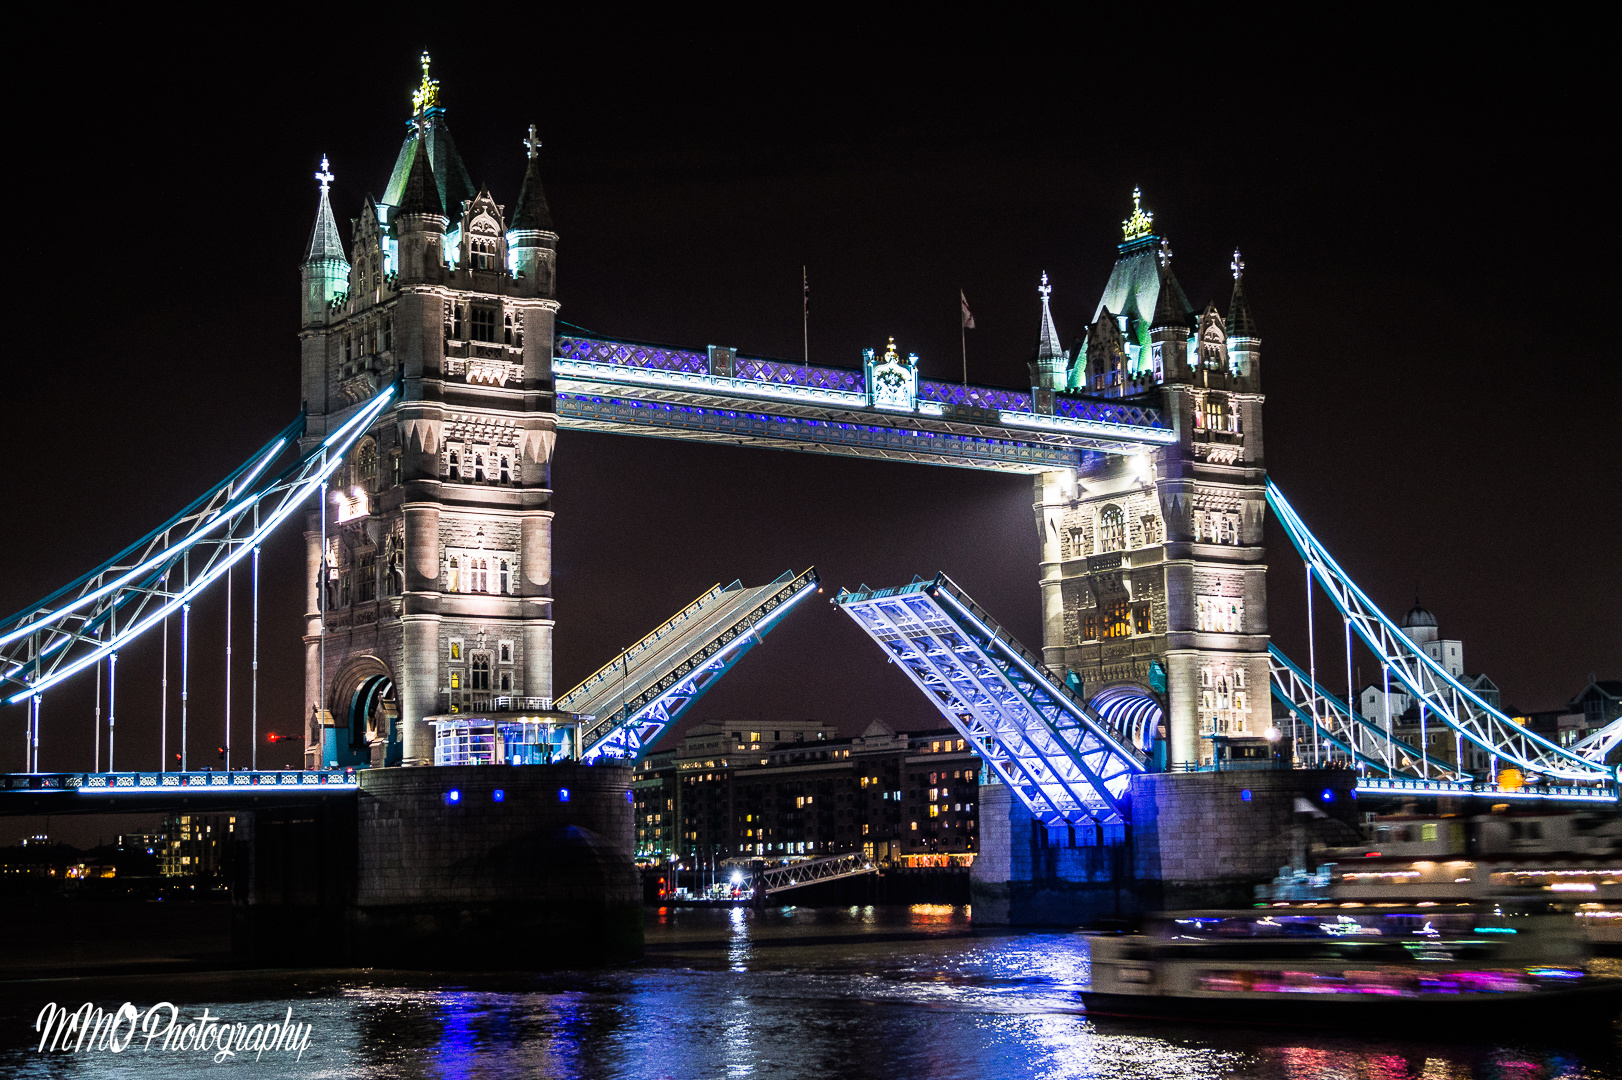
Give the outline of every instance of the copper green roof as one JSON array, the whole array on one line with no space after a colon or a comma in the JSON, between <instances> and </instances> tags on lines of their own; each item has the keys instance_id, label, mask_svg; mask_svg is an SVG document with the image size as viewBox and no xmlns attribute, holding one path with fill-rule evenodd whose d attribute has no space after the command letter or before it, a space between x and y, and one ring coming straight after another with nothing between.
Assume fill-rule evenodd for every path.
<instances>
[{"instance_id":1,"label":"copper green roof","mask_svg":"<svg viewBox=\"0 0 1622 1080\"><path fill-rule=\"evenodd\" d=\"M402 207L417 145L426 144L428 162L442 214L454 218L460 217L463 202L474 198L477 193L443 118L443 109L432 108L411 121L411 131L401 148L381 202L392 207Z\"/></svg>"},{"instance_id":2,"label":"copper green roof","mask_svg":"<svg viewBox=\"0 0 1622 1080\"><path fill-rule=\"evenodd\" d=\"M1146 325L1152 324L1157 309L1160 290L1160 271L1156 255L1161 239L1152 234L1117 246L1119 254L1094 315L1094 321L1106 310ZM1166 276L1174 292L1174 300L1185 317L1191 312L1191 306L1176 279L1168 270Z\"/></svg>"}]
</instances>

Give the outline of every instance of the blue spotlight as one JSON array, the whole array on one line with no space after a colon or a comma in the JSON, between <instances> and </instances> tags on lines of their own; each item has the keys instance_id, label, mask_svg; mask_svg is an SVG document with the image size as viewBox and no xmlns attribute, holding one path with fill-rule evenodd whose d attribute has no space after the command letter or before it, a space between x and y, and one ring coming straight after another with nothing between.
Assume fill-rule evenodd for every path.
<instances>
[{"instance_id":1,"label":"blue spotlight","mask_svg":"<svg viewBox=\"0 0 1622 1080\"><path fill-rule=\"evenodd\" d=\"M558 794L559 802L567 803L570 798L570 793L568 788L560 788Z\"/></svg>"},{"instance_id":2,"label":"blue spotlight","mask_svg":"<svg viewBox=\"0 0 1622 1080\"><path fill-rule=\"evenodd\" d=\"M504 802L504 789L495 789L492 793L493 802L500 803Z\"/></svg>"}]
</instances>

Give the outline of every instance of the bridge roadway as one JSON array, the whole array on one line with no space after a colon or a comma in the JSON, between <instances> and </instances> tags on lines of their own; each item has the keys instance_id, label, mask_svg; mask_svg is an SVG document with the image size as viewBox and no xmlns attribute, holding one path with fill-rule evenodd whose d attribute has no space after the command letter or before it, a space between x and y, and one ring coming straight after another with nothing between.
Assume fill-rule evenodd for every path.
<instances>
[{"instance_id":1,"label":"bridge roadway","mask_svg":"<svg viewBox=\"0 0 1622 1080\"><path fill-rule=\"evenodd\" d=\"M141 813L239 811L275 806L291 806L356 795L360 787L359 771L352 769L215 772L0 773L0 816L18 816L134 812ZM1388 800L1462 798L1560 806L1570 808L1617 805L1617 793L1608 787L1592 785L1551 785L1508 787L1482 782L1364 776L1359 779L1354 789L1359 799ZM843 866L835 876L868 872ZM846 855L820 861L835 864Z\"/></svg>"},{"instance_id":2,"label":"bridge roadway","mask_svg":"<svg viewBox=\"0 0 1622 1080\"><path fill-rule=\"evenodd\" d=\"M559 428L682 439L1031 474L1080 466L1088 453L1133 454L1177 441L1172 422L1148 403L1053 392L970 386L918 378L915 357L871 356L861 370L743 357L730 348L711 347L703 351L578 335L559 335L553 364Z\"/></svg>"}]
</instances>

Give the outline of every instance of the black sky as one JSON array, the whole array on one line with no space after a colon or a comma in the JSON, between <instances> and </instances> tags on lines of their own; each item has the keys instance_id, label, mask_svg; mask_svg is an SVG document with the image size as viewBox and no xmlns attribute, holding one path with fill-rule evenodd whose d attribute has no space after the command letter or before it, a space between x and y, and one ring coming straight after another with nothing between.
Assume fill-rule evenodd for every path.
<instances>
[{"instance_id":1,"label":"black sky","mask_svg":"<svg viewBox=\"0 0 1622 1080\"><path fill-rule=\"evenodd\" d=\"M524 128L537 123L560 247L562 318L602 334L791 357L800 353L800 266L810 267L812 361L849 366L892 334L932 377L956 378L958 288L972 304L971 377L1019 387L1036 338L1038 275L1050 274L1061 336L1075 339L1097 303L1136 184L1176 252L1174 267L1192 301L1228 304L1230 251L1241 246L1262 346L1269 472L1348 570L1390 613L1405 610L1416 592L1519 708L1555 708L1594 674L1622 677L1622 454L1618 448L1614 179L1600 149L1615 133L1609 90L1581 55L1543 53L1516 26L1474 26L1477 43L1366 26L1359 38L1263 43L1244 23L1161 32L1032 14L950 26L832 16L796 27L716 18L499 21L475 27L422 18L332 15L330 10L228 31L207 23L41 25L22 37L42 46L9 73L13 242L5 273L14 313L0 418L12 479L0 518L0 609L14 611L102 560L213 483L298 411L297 266L316 207L315 164L330 154L344 233L365 192L380 193L404 132L419 50L432 50L449 123L474 179L510 207L522 173ZM944 569L1027 643L1039 644L1036 541L1025 477L565 433L556 460L557 687L565 689L710 584L817 565L829 587L896 583ZM847 618L820 604L793 616L694 710L698 718L816 717L855 730L875 716L918 728L937 719ZM301 702L299 540L289 533L267 549L260 729L294 726ZM134 647L121 663L120 766L156 766L155 642ZM211 762L220 722L221 614L203 601L194 636L193 762ZM89 765L89 683L46 699L45 768ZM1272 631L1287 652L1306 651L1300 563L1276 529L1270 534ZM23 710L0 707L0 768L20 768ZM262 747L261 764L291 763L292 753ZM43 48L68 33L74 50Z\"/></svg>"}]
</instances>

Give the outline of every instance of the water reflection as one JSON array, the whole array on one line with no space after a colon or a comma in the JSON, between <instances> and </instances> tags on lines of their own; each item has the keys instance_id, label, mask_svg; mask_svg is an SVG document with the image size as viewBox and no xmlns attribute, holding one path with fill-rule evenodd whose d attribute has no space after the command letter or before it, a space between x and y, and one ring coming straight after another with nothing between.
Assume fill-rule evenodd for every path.
<instances>
[{"instance_id":1,"label":"water reflection","mask_svg":"<svg viewBox=\"0 0 1622 1080\"><path fill-rule=\"evenodd\" d=\"M244 973L0 984L0 1076L161 1076L163 1080L219 1074L207 1057L131 1053L52 1061L33 1052L30 1026L45 1000L148 1004L163 999L230 1017L263 1018L293 1008L297 1020L315 1024L310 1051L298 1065L236 1063L260 1076L381 1078L504 1077L717 1077L1144 1078L1260 1078L1264 1080L1622 1080L1616 1033L1439 1031L1433 1041L1290 1031L1088 1020L1078 997L1089 976L1087 939L1065 933L975 934L964 908L922 905L910 908L659 909L649 913L647 959L618 971L534 975L428 975L377 971Z\"/></svg>"}]
</instances>

